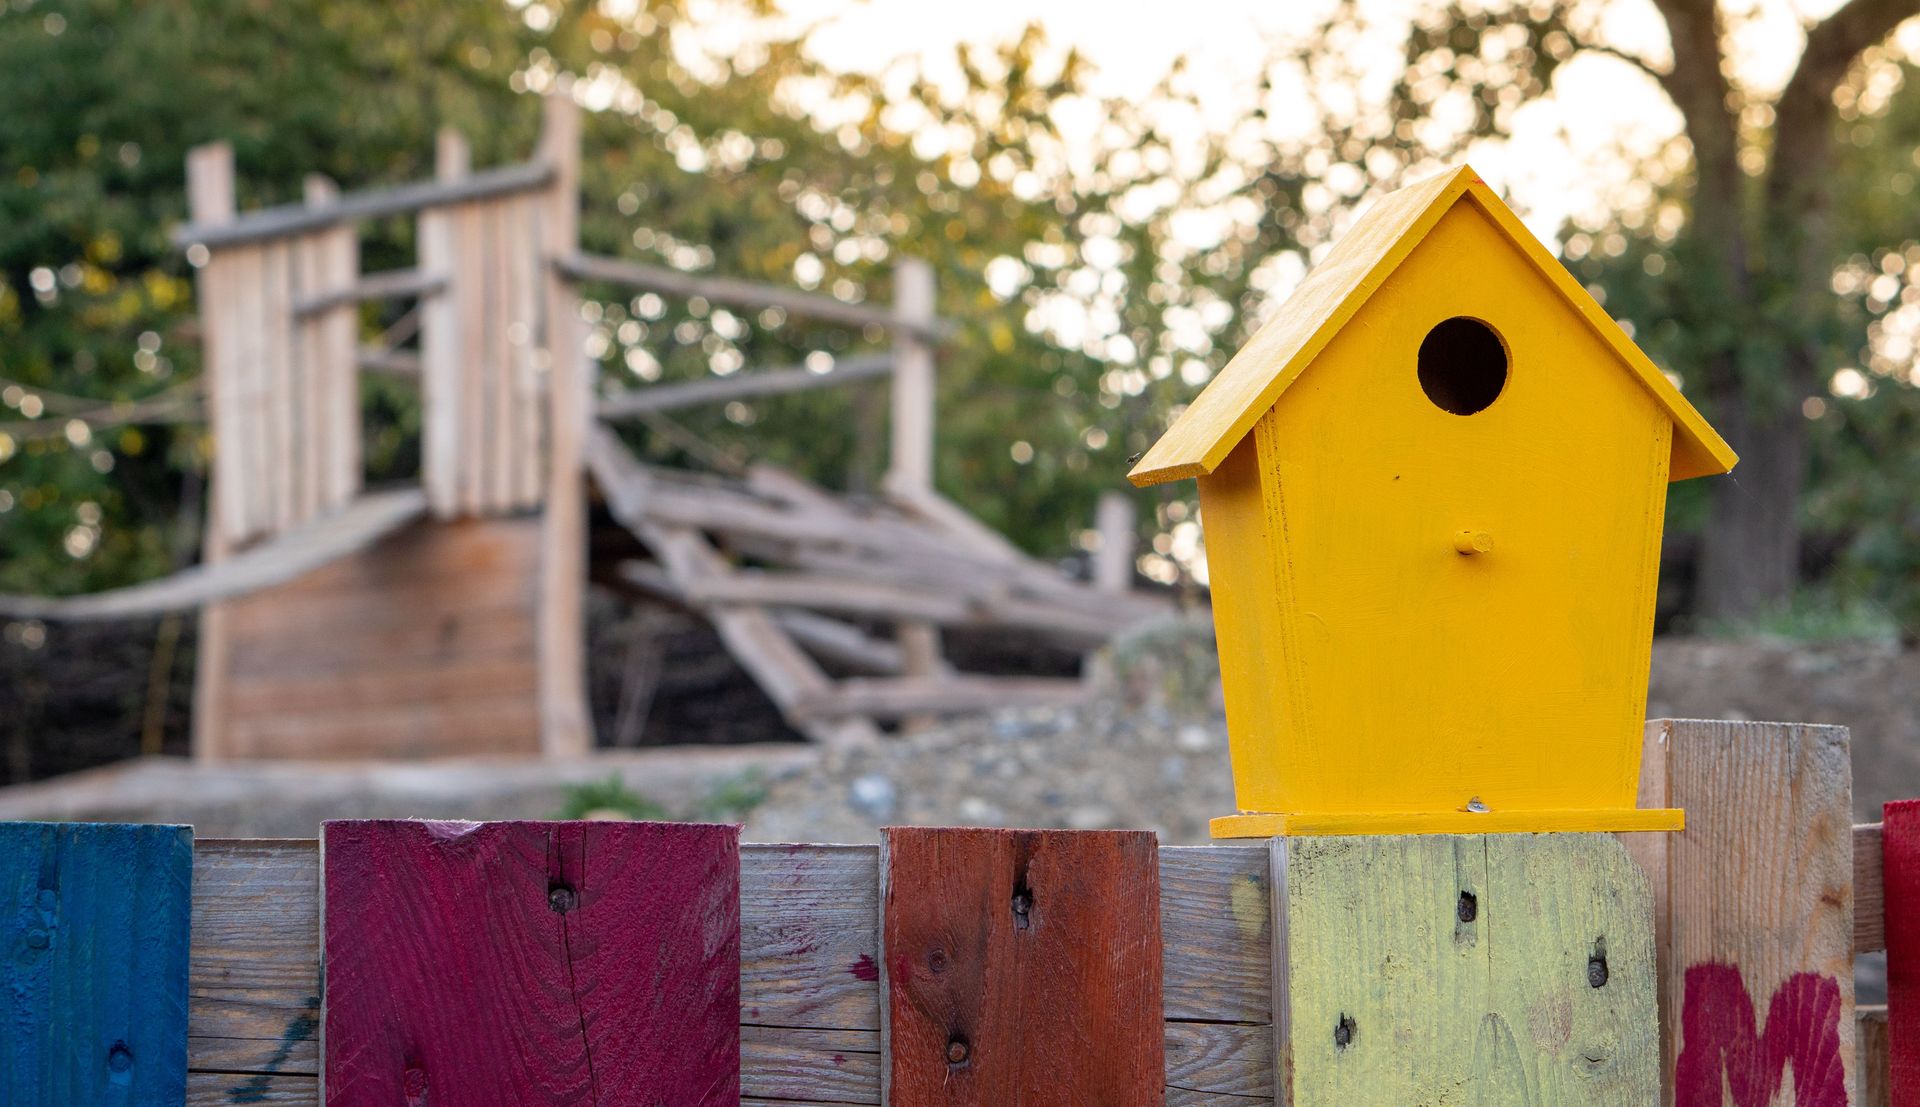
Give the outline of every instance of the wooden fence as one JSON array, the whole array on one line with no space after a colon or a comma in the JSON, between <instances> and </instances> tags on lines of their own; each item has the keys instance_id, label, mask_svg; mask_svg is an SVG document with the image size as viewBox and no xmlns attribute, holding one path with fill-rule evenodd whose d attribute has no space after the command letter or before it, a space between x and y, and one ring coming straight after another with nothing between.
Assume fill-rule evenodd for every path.
<instances>
[{"instance_id":1,"label":"wooden fence","mask_svg":"<svg viewBox=\"0 0 1920 1107\"><path fill-rule=\"evenodd\" d=\"M736 829L693 824L342 822L315 841L200 841L192 853L190 932L183 888L190 861L169 833L138 827L126 841L29 824L0 825L0 884L22 909L0 919L0 935L18 954L0 1003L8 1025L57 1028L84 1021L43 1007L46 995L94 1013L100 1052L56 1039L0 1068L0 1089L25 1105L68 1101L20 1092L132 1074L133 1104L183 1062L187 1104L318 1104L323 1069L334 1107L401 1102L580 1102L606 1079L634 1103L808 1105L1034 1102L1240 1107L1277 1101L1290 996L1276 918L1294 918L1314 870L1284 871L1299 844L1156 848L1150 832L893 829L876 846L738 845ZM1493 948L1518 925L1552 965L1523 1007L1495 1013L1589 1087L1577 1102L1603 1103L1608 1057L1663 1058L1667 1102L1678 1107L1773 1104L1819 1107L1890 1103L1888 1056L1914 1028L1853 1005L1853 958L1880 949L1910 909L1883 886L1881 826L1848 827L1847 733L1837 727L1667 721L1651 725L1649 784L1689 810L1687 832L1635 841L1654 893L1656 959L1615 948L1612 984L1659 991L1660 1023L1574 1025L1567 1006L1610 982L1606 948L1588 933L1548 933L1525 885L1477 884L1431 933L1450 952L1469 926ZM1600 835L1454 837L1473 858L1611 845ZM1398 1036L1377 1008L1329 1028L1339 1048L1394 1050ZM170 993L184 990L187 1009L126 1022L122 997ZM1414 1018L1456 1018L1414 984ZM1902 827L1902 896L1913 883L1912 828ZM1896 1002L1912 966L1895 963ZM150 950L179 949L183 971Z\"/></svg>"}]
</instances>

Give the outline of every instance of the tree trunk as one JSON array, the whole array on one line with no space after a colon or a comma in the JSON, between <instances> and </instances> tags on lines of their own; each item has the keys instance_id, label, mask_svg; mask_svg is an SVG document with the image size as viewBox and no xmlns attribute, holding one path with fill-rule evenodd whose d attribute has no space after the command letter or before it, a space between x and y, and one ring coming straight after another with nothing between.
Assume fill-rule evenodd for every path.
<instances>
[{"instance_id":1,"label":"tree trunk","mask_svg":"<svg viewBox=\"0 0 1920 1107\"><path fill-rule=\"evenodd\" d=\"M1742 457L1733 474L1713 480L1712 501L1696 574L1695 614L1708 621L1748 617L1788 602L1797 582L1800 539L1798 503L1806 472L1807 424L1797 413L1756 413L1751 406L1737 401L1719 406L1718 427Z\"/></svg>"}]
</instances>

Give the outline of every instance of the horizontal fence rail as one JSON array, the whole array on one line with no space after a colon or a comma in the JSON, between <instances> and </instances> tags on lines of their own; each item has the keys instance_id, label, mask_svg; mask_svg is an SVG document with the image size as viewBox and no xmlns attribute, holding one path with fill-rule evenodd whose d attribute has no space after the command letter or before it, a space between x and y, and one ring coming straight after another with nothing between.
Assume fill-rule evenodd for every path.
<instances>
[{"instance_id":1,"label":"horizontal fence rail","mask_svg":"<svg viewBox=\"0 0 1920 1107\"><path fill-rule=\"evenodd\" d=\"M856 327L877 326L937 341L947 328L938 321L930 324L904 318L885 305L850 303L830 297L732 278L703 276L655 265L581 253L554 262L561 275L577 281L596 281L683 297L698 296L716 304L747 308L777 307L794 315Z\"/></svg>"},{"instance_id":2,"label":"horizontal fence rail","mask_svg":"<svg viewBox=\"0 0 1920 1107\"><path fill-rule=\"evenodd\" d=\"M803 366L740 373L725 377L651 386L602 397L597 402L597 414L603 418L627 417L728 401L802 392L827 388L891 376L896 360L890 353L840 359L822 373Z\"/></svg>"},{"instance_id":3,"label":"horizontal fence rail","mask_svg":"<svg viewBox=\"0 0 1920 1107\"><path fill-rule=\"evenodd\" d=\"M351 221L406 214L426 209L543 190L554 178L553 167L542 162L531 162L481 171L455 181L427 181L346 193L323 209L296 203L255 210L220 224L189 223L176 229L171 239L177 247L202 246L215 249L308 233Z\"/></svg>"}]
</instances>

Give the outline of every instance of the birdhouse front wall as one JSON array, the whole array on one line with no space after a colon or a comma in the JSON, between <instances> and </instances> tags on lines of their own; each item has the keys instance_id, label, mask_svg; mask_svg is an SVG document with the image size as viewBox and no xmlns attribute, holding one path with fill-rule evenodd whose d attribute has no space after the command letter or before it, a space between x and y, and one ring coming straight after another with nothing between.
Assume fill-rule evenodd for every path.
<instances>
[{"instance_id":1,"label":"birdhouse front wall","mask_svg":"<svg viewBox=\"0 0 1920 1107\"><path fill-rule=\"evenodd\" d=\"M1332 813L1630 809L1634 807L1672 426L1664 409L1472 201L1455 204L1216 470L1199 481L1239 803L1242 811ZM1422 381L1421 346L1445 321L1464 317L1491 328L1505 357L1505 378L1482 409L1458 415Z\"/></svg>"}]
</instances>

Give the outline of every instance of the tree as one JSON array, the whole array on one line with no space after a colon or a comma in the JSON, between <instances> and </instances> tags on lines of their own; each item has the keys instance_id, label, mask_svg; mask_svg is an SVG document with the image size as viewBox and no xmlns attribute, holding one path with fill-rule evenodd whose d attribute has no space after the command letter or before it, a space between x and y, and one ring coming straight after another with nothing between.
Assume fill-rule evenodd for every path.
<instances>
[{"instance_id":1,"label":"tree","mask_svg":"<svg viewBox=\"0 0 1920 1107\"><path fill-rule=\"evenodd\" d=\"M1428 6L1404 34L1404 69L1386 96L1369 102L1352 51L1340 47L1369 28L1357 0L1346 0L1291 59L1305 89L1321 101L1325 135L1282 153L1270 175L1287 186L1332 164L1352 167L1332 181L1336 200L1355 198L1368 186L1462 154L1471 143L1509 133L1516 111L1551 94L1556 74L1578 57L1604 57L1656 83L1680 114L1691 172L1664 172L1657 162L1639 167L1679 218L1668 225L1651 219L1638 230L1676 270L1660 303L1640 301L1639 334L1743 456L1734 479L1713 483L1698 568L1695 614L1712 619L1747 616L1789 599L1799 575L1802 495L1809 470L1808 397L1824 397L1834 369L1856 355L1864 338L1833 291L1834 272L1846 253L1835 226L1841 126L1839 103L1863 56L1917 11L1913 0L1847 0L1830 16L1805 27L1805 45L1791 76L1777 95L1735 83L1729 52L1729 14L1710 0L1653 0L1670 42L1666 57L1633 52L1610 41L1601 27L1607 6L1592 0L1550 0L1509 4L1454 0Z\"/></svg>"}]
</instances>

